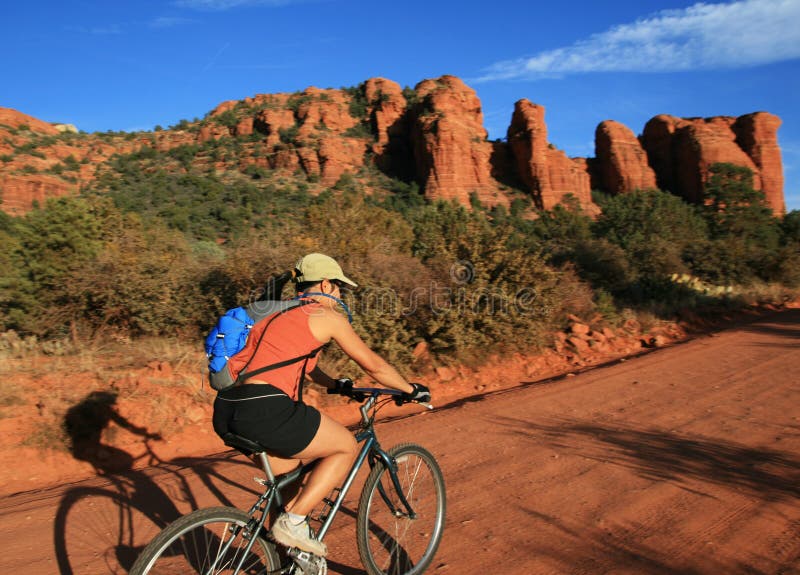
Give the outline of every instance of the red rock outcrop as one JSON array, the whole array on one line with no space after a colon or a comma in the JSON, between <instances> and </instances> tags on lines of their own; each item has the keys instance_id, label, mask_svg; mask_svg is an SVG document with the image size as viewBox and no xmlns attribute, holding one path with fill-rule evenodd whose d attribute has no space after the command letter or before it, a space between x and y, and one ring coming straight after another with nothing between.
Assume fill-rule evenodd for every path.
<instances>
[{"instance_id":1,"label":"red rock outcrop","mask_svg":"<svg viewBox=\"0 0 800 575\"><path fill-rule=\"evenodd\" d=\"M598 125L595 134L595 154L598 171L597 178L601 188L610 193L615 194L656 188L656 178L653 169L649 166L647 156L640 142L634 133L621 123L611 120L605 120Z\"/></svg>"},{"instance_id":2,"label":"red rock outcrop","mask_svg":"<svg viewBox=\"0 0 800 575\"><path fill-rule=\"evenodd\" d=\"M697 203L702 202L704 185L708 177L710 166L716 163L729 163L751 169L754 175L753 182L754 189L763 189L769 205L776 214L784 213L782 164L780 150L777 141L777 130L780 125L780 119L773 115L761 112L736 118L724 116L705 118L679 118L667 115L656 116L646 123L642 137L642 142L656 175L658 187L675 193L689 201Z\"/></svg>"},{"instance_id":3,"label":"red rock outcrop","mask_svg":"<svg viewBox=\"0 0 800 575\"><path fill-rule=\"evenodd\" d=\"M276 109L268 108L257 113L254 119L254 129L266 136L266 141L269 146L276 146L280 141L280 131L289 129L295 125L294 112L290 109Z\"/></svg>"},{"instance_id":4,"label":"red rock outcrop","mask_svg":"<svg viewBox=\"0 0 800 575\"><path fill-rule=\"evenodd\" d=\"M42 174L32 174L28 175L6 175L0 176L0 190L2 190L2 210L11 215L22 215L30 211L35 203L43 205L47 199L64 196L73 193L75 186L68 183L54 176Z\"/></svg>"},{"instance_id":5,"label":"red rock outcrop","mask_svg":"<svg viewBox=\"0 0 800 575\"><path fill-rule=\"evenodd\" d=\"M4 125L17 130L21 127L27 127L30 131L42 134L51 135L57 135L61 132L53 125L13 109L9 108L0 107L0 125Z\"/></svg>"},{"instance_id":6,"label":"red rock outcrop","mask_svg":"<svg viewBox=\"0 0 800 575\"><path fill-rule=\"evenodd\" d=\"M507 137L519 177L532 195L537 205L544 209L550 209L561 202L569 195L575 196L581 206L588 209L592 208L590 180L586 159L580 158L570 159L563 151L555 149L547 140L547 129L544 119L545 110L543 106L532 103L525 98L516 103Z\"/></svg>"},{"instance_id":7,"label":"red rock outcrop","mask_svg":"<svg viewBox=\"0 0 800 575\"><path fill-rule=\"evenodd\" d=\"M777 139L777 131L781 124L781 118L763 111L738 117L732 127L736 135L738 144L754 162L760 174L762 188L768 204L775 213L785 213L785 207L783 190L784 183L781 152Z\"/></svg>"},{"instance_id":8,"label":"red rock outcrop","mask_svg":"<svg viewBox=\"0 0 800 575\"><path fill-rule=\"evenodd\" d=\"M339 134L343 133L358 124L358 120L351 115L349 109L351 97L340 90L326 90L310 87L302 92L302 101L297 107L296 117L299 128L298 135L305 136L320 130L324 130Z\"/></svg>"},{"instance_id":9,"label":"red rock outcrop","mask_svg":"<svg viewBox=\"0 0 800 575\"><path fill-rule=\"evenodd\" d=\"M763 190L774 212L784 212L782 163L776 133L782 121L765 111L734 118L685 119L661 114L649 120L640 139L626 127L609 119L596 128L596 159L570 158L549 142L543 107L522 99L516 103L506 141L487 142L480 101L474 91L453 75L419 82L412 99L398 84L384 78L371 78L355 89L342 90L310 88L296 93L260 94L237 101L222 102L201 122L181 122L178 128L140 134L61 134L57 127L8 108L0 108L0 186L5 201L0 208L20 214L31 207L33 201L75 192L92 181L114 154L126 154L148 146L162 153L180 146L193 145L187 152L163 159L186 169L241 170L253 165L290 174L306 173L313 192L332 185L345 173L357 173L369 161L390 176L419 181L427 198L453 200L468 206L473 192L484 205L510 204L505 190L524 188L538 207L550 209L572 194L589 214L598 210L591 200L592 186L614 194L657 186L695 202L702 201L702 190L712 163L726 162L750 168L755 173L754 186ZM208 142L225 138L222 148Z\"/></svg>"},{"instance_id":10,"label":"red rock outcrop","mask_svg":"<svg viewBox=\"0 0 800 575\"><path fill-rule=\"evenodd\" d=\"M507 203L507 199L498 195L497 182L490 176L491 166L492 144L486 140L488 134L484 128L480 101L475 92L455 76L444 76L434 80L424 80L415 87L420 103L415 115L412 134L418 178L423 183L426 198L453 200L465 205L470 204L470 194L475 193L480 201L492 206L500 202Z\"/></svg>"},{"instance_id":11,"label":"red rock outcrop","mask_svg":"<svg viewBox=\"0 0 800 575\"><path fill-rule=\"evenodd\" d=\"M408 103L399 84L383 78L373 78L365 82L364 93L368 104L370 123L373 131L376 135L376 141L371 148L374 154L376 166L387 174L409 180L417 179L410 134L411 127Z\"/></svg>"}]
</instances>

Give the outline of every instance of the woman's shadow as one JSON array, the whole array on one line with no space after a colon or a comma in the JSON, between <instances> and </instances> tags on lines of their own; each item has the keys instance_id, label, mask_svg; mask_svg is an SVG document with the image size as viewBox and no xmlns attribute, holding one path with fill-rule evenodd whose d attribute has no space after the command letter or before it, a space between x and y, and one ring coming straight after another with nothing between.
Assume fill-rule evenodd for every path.
<instances>
[{"instance_id":1,"label":"woman's shadow","mask_svg":"<svg viewBox=\"0 0 800 575\"><path fill-rule=\"evenodd\" d=\"M69 438L70 451L76 459L91 463L99 474L119 472L132 469L135 458L128 452L102 442L104 431L111 422L132 433L147 439L161 439L160 435L148 432L146 428L135 425L119 414L116 408L117 394L110 391L93 391L77 404L73 406L65 413L64 428Z\"/></svg>"},{"instance_id":2,"label":"woman's shadow","mask_svg":"<svg viewBox=\"0 0 800 575\"><path fill-rule=\"evenodd\" d=\"M108 483L105 487L77 486L66 491L60 502L54 525L54 538L57 560L62 574L71 574L75 571L72 564L76 557L100 554L104 555L124 569L129 569L141 550L142 529L149 531L160 529L181 515L169 497L146 472L134 469L134 463L140 458L150 456L150 464L160 462L150 447L149 440L160 440L161 436L133 423L118 413L117 406L117 393L110 391L93 391L78 403L69 408L64 417L63 427L69 439L70 451L75 459L88 462L93 466L97 474L108 479ZM69 535L77 531L76 525L99 519L75 515L77 506L91 499L95 507L116 518L103 531L119 531L92 542L90 538L78 539ZM137 458L124 450L104 442L104 433L113 424L144 439L145 453ZM146 518L145 523L135 521L138 516ZM190 502L192 494L186 493Z\"/></svg>"}]
</instances>

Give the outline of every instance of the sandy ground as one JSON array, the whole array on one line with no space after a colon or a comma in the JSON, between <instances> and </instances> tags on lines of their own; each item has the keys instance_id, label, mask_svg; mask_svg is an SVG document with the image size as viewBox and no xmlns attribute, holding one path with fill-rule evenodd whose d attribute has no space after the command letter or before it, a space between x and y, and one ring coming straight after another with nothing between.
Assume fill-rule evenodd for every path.
<instances>
[{"instance_id":1,"label":"sandy ground","mask_svg":"<svg viewBox=\"0 0 800 575\"><path fill-rule=\"evenodd\" d=\"M429 573L600 574L800 574L800 310L793 309L577 375L541 381L510 378L505 383L515 387L449 401L442 395L437 410L384 420L377 429L383 445L414 440L437 456L447 480L448 514L443 543ZM0 499L0 536L4 551L0 560L3 573L22 568L31 573L125 573L141 547L165 523L194 508L219 504L249 505L255 492L254 470L244 457L224 453L174 459L164 465L8 495ZM354 511L359 491L352 491L329 537L331 574L363 574L354 545Z\"/></svg>"}]
</instances>

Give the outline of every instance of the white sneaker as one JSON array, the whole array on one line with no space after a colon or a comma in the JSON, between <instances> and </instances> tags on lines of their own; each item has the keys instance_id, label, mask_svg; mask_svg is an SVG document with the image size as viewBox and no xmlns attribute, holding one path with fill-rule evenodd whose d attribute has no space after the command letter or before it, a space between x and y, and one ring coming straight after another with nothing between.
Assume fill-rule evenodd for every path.
<instances>
[{"instance_id":1,"label":"white sneaker","mask_svg":"<svg viewBox=\"0 0 800 575\"><path fill-rule=\"evenodd\" d=\"M298 525L292 523L292 522L286 513L282 513L276 520L271 531L273 536L277 542L288 547L295 547L321 557L325 557L327 553L327 546L322 542L318 541L306 519Z\"/></svg>"}]
</instances>

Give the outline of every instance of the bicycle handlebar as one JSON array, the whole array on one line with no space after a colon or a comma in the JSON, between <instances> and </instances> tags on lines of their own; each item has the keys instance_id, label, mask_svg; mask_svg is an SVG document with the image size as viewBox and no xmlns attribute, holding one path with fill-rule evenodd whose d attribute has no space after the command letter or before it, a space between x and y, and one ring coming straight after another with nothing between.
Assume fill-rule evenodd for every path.
<instances>
[{"instance_id":1,"label":"bicycle handlebar","mask_svg":"<svg viewBox=\"0 0 800 575\"><path fill-rule=\"evenodd\" d=\"M372 387L358 388L355 387L345 392L338 392L337 394L349 397L361 403L367 402L367 409L369 409L380 396L392 396L397 405L402 405L408 403L416 403L430 410L434 409L430 403L422 402L404 398L405 393L399 390L383 388L370 388Z\"/></svg>"}]
</instances>

